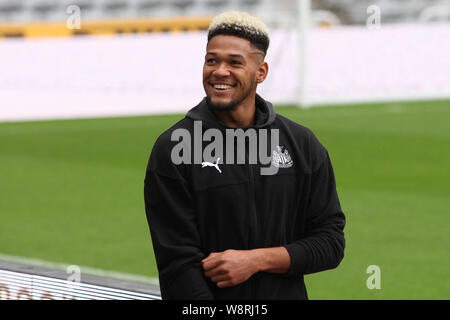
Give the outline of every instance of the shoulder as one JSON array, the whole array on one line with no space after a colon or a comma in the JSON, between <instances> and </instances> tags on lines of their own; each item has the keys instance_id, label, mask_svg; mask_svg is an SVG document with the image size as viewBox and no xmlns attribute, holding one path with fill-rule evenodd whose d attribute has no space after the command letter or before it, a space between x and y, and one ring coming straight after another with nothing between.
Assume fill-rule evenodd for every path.
<instances>
[{"instance_id":1,"label":"shoulder","mask_svg":"<svg viewBox=\"0 0 450 320\"><path fill-rule=\"evenodd\" d=\"M179 165L175 165L171 158L173 148L179 143L180 136L184 133L191 133L193 129L193 121L185 117L160 134L160 135L156 140L153 146L147 168L147 171L156 171L161 174L171 177L180 177L177 171L182 170Z\"/></svg>"},{"instance_id":2,"label":"shoulder","mask_svg":"<svg viewBox=\"0 0 450 320\"><path fill-rule=\"evenodd\" d=\"M293 121L279 114L278 113L276 119L279 128L288 136L294 145L295 149L299 151L299 155L301 155L302 161L305 167L312 171L315 171L327 157L327 150L310 128Z\"/></svg>"},{"instance_id":3,"label":"shoulder","mask_svg":"<svg viewBox=\"0 0 450 320\"><path fill-rule=\"evenodd\" d=\"M152 152L162 152L173 147L178 141L173 141L173 136L178 134L184 131L188 132L192 132L193 126L193 121L185 117L160 134L155 143L153 147Z\"/></svg>"}]
</instances>

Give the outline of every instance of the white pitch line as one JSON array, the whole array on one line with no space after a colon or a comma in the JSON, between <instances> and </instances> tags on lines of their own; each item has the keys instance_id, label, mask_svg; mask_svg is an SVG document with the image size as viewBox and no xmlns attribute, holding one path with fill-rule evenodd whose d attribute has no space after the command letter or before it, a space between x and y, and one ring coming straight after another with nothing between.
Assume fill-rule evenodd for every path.
<instances>
[{"instance_id":1,"label":"white pitch line","mask_svg":"<svg viewBox=\"0 0 450 320\"><path fill-rule=\"evenodd\" d=\"M155 285L159 285L159 279L156 277L149 277L141 275L131 274L110 270L106 270L98 269L90 267L83 266L79 266L81 272L86 274L104 277L108 277L113 278L120 280L125 280L129 281L145 283ZM0 253L0 260L3 260L31 265L36 266L62 270L66 271L69 266L75 264L68 264L55 262L51 262L43 260L31 258L9 255Z\"/></svg>"},{"instance_id":2,"label":"white pitch line","mask_svg":"<svg viewBox=\"0 0 450 320\"><path fill-rule=\"evenodd\" d=\"M150 121L147 122L123 124L113 123L100 123L87 127L85 126L79 127L77 123L65 123L64 120L109 120L106 118L91 118L87 119L58 119L53 123L43 129L41 122L36 120L31 122L26 126L20 127L0 126L0 136L26 135L54 133L81 132L92 132L106 130L139 129L154 127ZM322 105L307 110L313 113L307 112L301 114L302 119L326 118L353 117L373 115L373 116L389 114L414 113L431 113L448 112L448 108L436 107L438 108L425 108L415 107L411 108L401 103L393 103L381 105L367 106L361 108L356 108L351 105L339 107ZM320 108L328 108L333 111L314 113ZM173 114L173 116L178 116L182 117L182 114ZM343 110L346 108L351 108L351 110ZM283 106L278 109L282 110ZM3 124L1 120L0 124Z\"/></svg>"},{"instance_id":3,"label":"white pitch line","mask_svg":"<svg viewBox=\"0 0 450 320\"><path fill-rule=\"evenodd\" d=\"M441 113L443 112L448 113L448 108L444 109L445 108L409 108L409 107L396 104L390 104L390 105L366 107L358 109L350 106L348 107L343 107L338 110L337 109L326 113L318 113L314 112L319 109L318 108L314 110L314 108L310 109L306 112L299 115L302 119L327 118L351 117L366 116L383 116L387 114L413 114L422 113L426 114L431 113ZM349 110L344 110L344 108L352 108Z\"/></svg>"}]
</instances>

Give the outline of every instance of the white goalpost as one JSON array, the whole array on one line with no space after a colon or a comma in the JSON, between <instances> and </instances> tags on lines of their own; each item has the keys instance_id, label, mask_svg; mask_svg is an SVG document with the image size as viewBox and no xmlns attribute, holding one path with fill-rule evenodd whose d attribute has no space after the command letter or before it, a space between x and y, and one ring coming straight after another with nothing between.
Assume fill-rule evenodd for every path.
<instances>
[{"instance_id":1,"label":"white goalpost","mask_svg":"<svg viewBox=\"0 0 450 320\"><path fill-rule=\"evenodd\" d=\"M310 18L311 8L311 0L297 0L298 19L297 23L299 43L299 52L298 83L298 94L297 103L299 107L304 108L310 108L310 102L308 98L308 47L309 33L311 26Z\"/></svg>"}]
</instances>

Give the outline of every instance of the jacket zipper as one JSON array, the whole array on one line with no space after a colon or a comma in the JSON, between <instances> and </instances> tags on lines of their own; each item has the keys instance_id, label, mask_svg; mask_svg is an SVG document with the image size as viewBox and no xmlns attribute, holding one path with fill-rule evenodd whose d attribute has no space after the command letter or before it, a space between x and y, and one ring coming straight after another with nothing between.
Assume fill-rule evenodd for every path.
<instances>
[{"instance_id":1,"label":"jacket zipper","mask_svg":"<svg viewBox=\"0 0 450 320\"><path fill-rule=\"evenodd\" d=\"M257 207L257 195L255 183L255 179L254 166L250 163L249 154L249 146L247 141L246 143L245 151L246 153L246 159L248 166L249 171L250 191L250 217L251 217L249 243L249 249L257 248L258 238L257 240L258 231L257 233L258 228ZM252 299L256 298L257 289L256 274L252 278L250 282L251 289Z\"/></svg>"},{"instance_id":2,"label":"jacket zipper","mask_svg":"<svg viewBox=\"0 0 450 320\"><path fill-rule=\"evenodd\" d=\"M251 214L252 222L251 220L250 239L250 248L252 249L257 246L257 238L258 222L256 210L256 191L253 167L249 162L248 167L249 165L250 187ZM252 299L254 299L257 291L256 284L256 280L254 276L251 282Z\"/></svg>"}]
</instances>

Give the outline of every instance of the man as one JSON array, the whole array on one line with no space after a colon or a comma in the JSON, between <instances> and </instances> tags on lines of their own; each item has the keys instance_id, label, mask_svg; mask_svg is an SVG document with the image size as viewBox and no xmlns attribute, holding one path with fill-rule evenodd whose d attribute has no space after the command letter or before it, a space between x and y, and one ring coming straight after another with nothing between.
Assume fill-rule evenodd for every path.
<instances>
[{"instance_id":1,"label":"man","mask_svg":"<svg viewBox=\"0 0 450 320\"><path fill-rule=\"evenodd\" d=\"M310 130L275 113L271 104L256 94L257 85L265 80L268 73L268 64L264 60L269 43L268 31L262 21L245 13L230 12L215 16L210 25L203 72L203 81L206 97L181 120L160 136L153 147L146 173L144 190L147 216L159 273L160 287L163 299L308 299L303 275L335 268L343 258L345 243L343 230L345 221L338 199L332 166L327 152ZM271 171L267 174L268 161L249 161L270 143L269 159ZM228 139L232 133L234 138L245 133L243 143ZM209 149L216 149L206 160ZM270 140L264 140L270 130ZM206 134L198 140L204 129Z\"/></svg>"}]
</instances>

